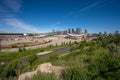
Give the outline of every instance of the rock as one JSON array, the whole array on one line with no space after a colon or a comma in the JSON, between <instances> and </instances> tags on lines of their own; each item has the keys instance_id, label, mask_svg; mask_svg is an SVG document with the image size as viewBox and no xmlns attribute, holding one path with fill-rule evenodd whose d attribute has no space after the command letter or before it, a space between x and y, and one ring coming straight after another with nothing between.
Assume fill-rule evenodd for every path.
<instances>
[{"instance_id":1,"label":"rock","mask_svg":"<svg viewBox=\"0 0 120 80\"><path fill-rule=\"evenodd\" d=\"M48 73L53 73L57 76L56 77L60 78L60 77L63 73L65 69L65 67L59 66L54 66L50 63L44 63L40 65L39 65L35 71L29 72L24 73L20 75L19 76L18 80L25 80L26 78L31 79L35 74L36 76L37 72Z\"/></svg>"},{"instance_id":2,"label":"rock","mask_svg":"<svg viewBox=\"0 0 120 80\"><path fill-rule=\"evenodd\" d=\"M5 62L1 62L0 64L3 65L5 65Z\"/></svg>"},{"instance_id":3,"label":"rock","mask_svg":"<svg viewBox=\"0 0 120 80\"><path fill-rule=\"evenodd\" d=\"M18 80L23 80L30 79L35 75L37 74L37 71L30 71L32 72L27 72L20 75L19 76Z\"/></svg>"},{"instance_id":4,"label":"rock","mask_svg":"<svg viewBox=\"0 0 120 80\"><path fill-rule=\"evenodd\" d=\"M51 73L52 71L50 69L52 65L51 63L44 63L40 65L39 65L36 70L44 73Z\"/></svg>"}]
</instances>

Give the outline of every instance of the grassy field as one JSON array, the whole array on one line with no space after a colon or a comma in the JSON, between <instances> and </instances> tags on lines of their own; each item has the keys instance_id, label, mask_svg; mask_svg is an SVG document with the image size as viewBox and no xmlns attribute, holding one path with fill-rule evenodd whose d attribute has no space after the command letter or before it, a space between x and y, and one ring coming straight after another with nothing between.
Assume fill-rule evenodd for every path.
<instances>
[{"instance_id":1,"label":"grassy field","mask_svg":"<svg viewBox=\"0 0 120 80\"><path fill-rule=\"evenodd\" d=\"M31 50L22 49L17 52L11 52L1 53L0 56L0 64L1 62L0 67L0 79L9 79L9 78L13 80L14 77L16 79L17 76L22 73L28 71L30 71L37 67L37 65L41 64L39 63L47 62L50 56L51 55L48 55L44 57L39 57L35 54L45 51L53 50L55 52L54 50L60 50L58 49L69 47L69 46L75 44L70 42L68 43L60 43L62 44L58 46L57 43L55 46L51 45L48 46L44 48L40 48ZM54 52L53 54L55 54Z\"/></svg>"},{"instance_id":2,"label":"grassy field","mask_svg":"<svg viewBox=\"0 0 120 80\"><path fill-rule=\"evenodd\" d=\"M59 46L50 46L46 48L38 49L29 51L25 51L16 53L8 53L0 54L0 61L4 61L8 63L0 66L0 75L1 79L10 80L16 80L19 74L29 71L35 70L38 65L42 63L49 62L50 62L54 65L60 66L64 66L69 67L69 68L65 70L65 72L61 78L59 79L53 74L46 74L40 73L36 75L31 79L33 80L119 80L120 76L120 37L118 36L112 36L105 37L103 36L89 42L84 41L77 43L79 42L75 42L72 44L66 44ZM70 47L70 51L69 54L61 57L60 58L58 53L57 55L57 51L44 57L40 57L36 56L36 53L48 50L53 50L57 48L63 48L66 47ZM29 56L25 58L20 58L26 56L28 55L30 55ZM14 56L14 57L12 56L13 54Z\"/></svg>"},{"instance_id":3,"label":"grassy field","mask_svg":"<svg viewBox=\"0 0 120 80\"><path fill-rule=\"evenodd\" d=\"M43 80L40 78L44 76L44 78L42 79L48 80L81 80L119 80L120 76L119 73L120 75L120 37L99 37L99 38L94 40L90 42L82 41L84 42L77 43L71 46L70 52L71 53L67 55L59 58L56 57L57 55L53 58L49 60L53 65L57 65L69 67L65 72L61 78L60 79L56 78L55 77L54 75L48 76L42 73L40 73L35 76L34 76L32 80ZM47 76L47 79L46 78ZM56 79L53 79L54 78Z\"/></svg>"},{"instance_id":4,"label":"grassy field","mask_svg":"<svg viewBox=\"0 0 120 80\"><path fill-rule=\"evenodd\" d=\"M4 53L6 52L0 54L0 62L5 61L3 62L8 62L22 57L34 54L38 54L37 53L49 50L53 50L58 48L63 47L69 46L69 44L64 44L63 46L63 44L59 46L48 45L50 46L44 48L40 48L29 50L25 50L20 48L18 52L8 52ZM25 47L24 46L24 48L25 48Z\"/></svg>"}]
</instances>

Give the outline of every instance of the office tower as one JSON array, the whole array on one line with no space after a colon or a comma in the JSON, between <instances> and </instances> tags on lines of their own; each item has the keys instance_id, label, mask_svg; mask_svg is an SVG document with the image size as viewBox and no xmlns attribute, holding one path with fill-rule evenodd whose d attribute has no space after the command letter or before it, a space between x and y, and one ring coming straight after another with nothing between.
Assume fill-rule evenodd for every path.
<instances>
[{"instance_id":1,"label":"office tower","mask_svg":"<svg viewBox=\"0 0 120 80\"><path fill-rule=\"evenodd\" d=\"M74 29L72 29L72 33L75 33Z\"/></svg>"},{"instance_id":2,"label":"office tower","mask_svg":"<svg viewBox=\"0 0 120 80\"><path fill-rule=\"evenodd\" d=\"M68 33L71 33L71 29L68 29Z\"/></svg>"},{"instance_id":3,"label":"office tower","mask_svg":"<svg viewBox=\"0 0 120 80\"><path fill-rule=\"evenodd\" d=\"M77 34L81 34L81 29L79 28L77 28L76 31Z\"/></svg>"}]
</instances>

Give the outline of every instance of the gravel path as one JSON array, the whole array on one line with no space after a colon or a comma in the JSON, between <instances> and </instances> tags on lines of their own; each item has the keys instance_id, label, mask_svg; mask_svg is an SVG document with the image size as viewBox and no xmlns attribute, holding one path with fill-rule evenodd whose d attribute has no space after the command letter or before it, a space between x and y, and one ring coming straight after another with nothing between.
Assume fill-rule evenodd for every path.
<instances>
[{"instance_id":1,"label":"gravel path","mask_svg":"<svg viewBox=\"0 0 120 80\"><path fill-rule=\"evenodd\" d=\"M40 56L44 55L54 52L52 51L44 51L46 52L41 52L36 55Z\"/></svg>"}]
</instances>

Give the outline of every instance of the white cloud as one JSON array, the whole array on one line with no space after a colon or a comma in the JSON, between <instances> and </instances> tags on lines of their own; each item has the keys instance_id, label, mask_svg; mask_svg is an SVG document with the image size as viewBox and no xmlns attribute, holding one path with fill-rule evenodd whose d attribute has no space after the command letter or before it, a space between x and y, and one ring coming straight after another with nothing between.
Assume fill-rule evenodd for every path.
<instances>
[{"instance_id":1,"label":"white cloud","mask_svg":"<svg viewBox=\"0 0 120 80\"><path fill-rule=\"evenodd\" d=\"M22 29L24 33L25 32L39 32L39 30L35 27L31 25L29 25L25 23L24 22L17 19L6 19L5 22L5 24L9 26L19 28L17 29Z\"/></svg>"},{"instance_id":2,"label":"white cloud","mask_svg":"<svg viewBox=\"0 0 120 80\"><path fill-rule=\"evenodd\" d=\"M96 1L98 2L95 2L91 4L87 5L89 6L84 6L84 7L77 11L72 11L64 15L63 18L71 17L72 16L78 13L89 10L90 9L95 7L101 3L103 1L99 2L101 1ZM76 17L76 16L75 15L75 17Z\"/></svg>"},{"instance_id":3,"label":"white cloud","mask_svg":"<svg viewBox=\"0 0 120 80\"><path fill-rule=\"evenodd\" d=\"M22 6L22 0L4 0L4 4L14 11L14 12L18 12Z\"/></svg>"},{"instance_id":4,"label":"white cloud","mask_svg":"<svg viewBox=\"0 0 120 80\"><path fill-rule=\"evenodd\" d=\"M80 9L80 12L85 11L94 7L95 7L101 3L97 1L98 2L95 2L89 5L84 7L85 8Z\"/></svg>"},{"instance_id":5,"label":"white cloud","mask_svg":"<svg viewBox=\"0 0 120 80\"><path fill-rule=\"evenodd\" d=\"M3 0L2 2L1 0L0 9L0 19L4 19L13 18L15 17L15 13L20 11L20 10L22 6L22 0Z\"/></svg>"},{"instance_id":6,"label":"white cloud","mask_svg":"<svg viewBox=\"0 0 120 80\"><path fill-rule=\"evenodd\" d=\"M3 0L2 5L0 5L0 14L1 12L0 17L0 21L2 25L0 25L1 26L5 25L7 27L0 28L0 32L39 32L39 30L34 26L27 24L23 21L20 20L15 17L15 13L13 12L19 12L22 6L22 1L24 0Z\"/></svg>"}]
</instances>

